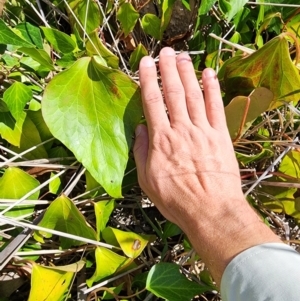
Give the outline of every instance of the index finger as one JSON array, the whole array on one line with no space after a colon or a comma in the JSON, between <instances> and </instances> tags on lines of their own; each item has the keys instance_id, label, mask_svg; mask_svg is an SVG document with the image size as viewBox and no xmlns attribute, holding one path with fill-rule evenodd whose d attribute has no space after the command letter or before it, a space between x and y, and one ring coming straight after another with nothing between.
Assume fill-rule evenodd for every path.
<instances>
[{"instance_id":1,"label":"index finger","mask_svg":"<svg viewBox=\"0 0 300 301\"><path fill-rule=\"evenodd\" d=\"M170 125L165 109L163 98L157 81L157 71L154 60L149 56L142 58L139 68L140 80L144 113L147 121L149 132L158 128L162 128Z\"/></svg>"}]
</instances>

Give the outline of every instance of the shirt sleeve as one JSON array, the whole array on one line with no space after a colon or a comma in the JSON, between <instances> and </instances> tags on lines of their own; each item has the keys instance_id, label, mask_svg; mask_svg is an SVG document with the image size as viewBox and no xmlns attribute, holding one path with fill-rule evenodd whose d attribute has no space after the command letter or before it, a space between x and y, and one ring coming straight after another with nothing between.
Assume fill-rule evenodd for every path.
<instances>
[{"instance_id":1,"label":"shirt sleeve","mask_svg":"<svg viewBox=\"0 0 300 301\"><path fill-rule=\"evenodd\" d=\"M266 243L248 249L239 254L229 263L224 272L221 281L221 295L223 301L295 301L300 300L300 254L289 246L282 243Z\"/></svg>"}]
</instances>

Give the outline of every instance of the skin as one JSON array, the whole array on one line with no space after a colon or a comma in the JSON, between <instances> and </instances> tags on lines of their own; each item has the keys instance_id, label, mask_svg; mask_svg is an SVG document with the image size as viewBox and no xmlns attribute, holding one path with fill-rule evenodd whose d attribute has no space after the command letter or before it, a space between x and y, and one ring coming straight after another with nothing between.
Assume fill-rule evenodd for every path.
<instances>
[{"instance_id":1,"label":"skin","mask_svg":"<svg viewBox=\"0 0 300 301\"><path fill-rule=\"evenodd\" d=\"M205 262L216 282L219 286L224 271L229 262L239 253L253 246L264 243L281 241L262 221L246 201L243 195L238 165L235 156L231 140L228 132L219 85L215 72L211 69L204 69L202 76L205 97L203 96L194 72L190 57L185 52L176 57L174 50L167 47L161 50L159 65L163 87L164 99L157 83L157 71L152 57L144 57L140 64L140 81L144 113L147 120L148 128L143 125L137 126L134 152L140 186L155 204L165 218L177 224L187 235L196 251ZM166 104L169 116L164 109Z\"/></svg>"}]
</instances>

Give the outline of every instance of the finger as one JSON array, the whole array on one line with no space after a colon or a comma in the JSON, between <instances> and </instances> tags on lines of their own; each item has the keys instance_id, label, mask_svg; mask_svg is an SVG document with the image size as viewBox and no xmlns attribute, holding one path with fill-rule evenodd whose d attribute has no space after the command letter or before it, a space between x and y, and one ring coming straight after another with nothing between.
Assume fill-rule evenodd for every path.
<instances>
[{"instance_id":1,"label":"finger","mask_svg":"<svg viewBox=\"0 0 300 301\"><path fill-rule=\"evenodd\" d=\"M212 127L219 130L227 130L227 127L223 102L222 100L219 82L215 72L212 68L208 68L203 71L202 78L204 90L205 98L206 115L209 122Z\"/></svg>"},{"instance_id":2,"label":"finger","mask_svg":"<svg viewBox=\"0 0 300 301\"><path fill-rule=\"evenodd\" d=\"M199 83L195 75L194 68L190 57L187 53L183 53L178 55L176 59L177 65L177 70L178 68L180 78L184 88L185 94L186 103L188 111L189 116L193 124L199 126L207 123L207 118L206 114L204 101L202 92L200 88Z\"/></svg>"},{"instance_id":3,"label":"finger","mask_svg":"<svg viewBox=\"0 0 300 301\"><path fill-rule=\"evenodd\" d=\"M146 165L148 153L149 141L148 135L148 131L146 126L140 124L140 125L137 126L136 131L135 141L133 149L135 161L136 163L139 181L140 185L143 186L143 183L146 183Z\"/></svg>"},{"instance_id":4,"label":"finger","mask_svg":"<svg viewBox=\"0 0 300 301\"><path fill-rule=\"evenodd\" d=\"M161 50L160 55L160 59L159 63L162 81L165 100L169 114L171 124L174 123L179 122L181 123L189 120L186 104L184 90L177 68L176 63L176 57L175 53L173 49L169 47L166 47Z\"/></svg>"},{"instance_id":5,"label":"finger","mask_svg":"<svg viewBox=\"0 0 300 301\"><path fill-rule=\"evenodd\" d=\"M163 100L158 84L157 79L157 72L154 61L151 57L145 57L141 60L139 69L140 75L140 81L142 97L144 112L149 128L150 132L158 128L163 128L169 125L169 121L165 110L165 106Z\"/></svg>"}]
</instances>

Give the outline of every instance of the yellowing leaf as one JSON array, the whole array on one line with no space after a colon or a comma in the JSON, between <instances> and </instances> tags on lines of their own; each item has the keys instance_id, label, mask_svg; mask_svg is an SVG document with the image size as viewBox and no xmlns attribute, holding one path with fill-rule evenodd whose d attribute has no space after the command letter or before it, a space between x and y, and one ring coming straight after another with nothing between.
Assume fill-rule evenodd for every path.
<instances>
[{"instance_id":1,"label":"yellowing leaf","mask_svg":"<svg viewBox=\"0 0 300 301\"><path fill-rule=\"evenodd\" d=\"M300 183L300 153L297 151L292 150L286 155L285 155L279 167L279 171L298 180Z\"/></svg>"},{"instance_id":2,"label":"yellowing leaf","mask_svg":"<svg viewBox=\"0 0 300 301\"><path fill-rule=\"evenodd\" d=\"M33 147L39 145L42 141L39 132L37 128L27 113L21 112L21 116L15 125L13 129L9 128L6 128L5 135L2 133L2 137L6 136L18 139L18 146L12 146L10 149L17 153L20 153ZM31 160L35 159L48 158L48 155L43 144L35 149L26 154L26 158Z\"/></svg>"},{"instance_id":3,"label":"yellowing leaf","mask_svg":"<svg viewBox=\"0 0 300 301\"><path fill-rule=\"evenodd\" d=\"M28 301L54 301L52 300L59 301L65 300L67 292L72 280L75 273L81 270L84 265L84 261L80 261L77 263L66 266L56 267L46 267L33 263L32 273L31 280L31 286L30 295Z\"/></svg>"},{"instance_id":4,"label":"yellowing leaf","mask_svg":"<svg viewBox=\"0 0 300 301\"><path fill-rule=\"evenodd\" d=\"M270 108L274 108L283 104L282 101L297 103L300 97L300 81L299 72L292 62L290 57L288 43L283 33L267 43L261 48L252 54L246 57L235 57L229 60L224 64L225 72L224 81L227 100L239 95L249 95L253 89L260 87L264 87L270 90L274 96L273 101ZM223 74L224 69L221 73Z\"/></svg>"},{"instance_id":5,"label":"yellowing leaf","mask_svg":"<svg viewBox=\"0 0 300 301\"><path fill-rule=\"evenodd\" d=\"M273 99L273 93L265 88L256 88L248 97L242 96L238 96L233 99L225 108L225 112L227 124L230 135L232 139L242 136L250 127L257 117L268 109Z\"/></svg>"},{"instance_id":6,"label":"yellowing leaf","mask_svg":"<svg viewBox=\"0 0 300 301\"><path fill-rule=\"evenodd\" d=\"M46 211L41 222L40 221L39 226L51 229L54 229L63 232L95 240L97 239L96 233L87 223L84 216L82 214L73 203L70 199L63 195L52 202ZM60 237L61 244L61 248L66 249L70 247L80 245L85 243L76 240L63 237ZM36 231L34 235L35 239L39 241L43 241L43 237L49 238L52 237L52 234L47 232L41 231Z\"/></svg>"},{"instance_id":7,"label":"yellowing leaf","mask_svg":"<svg viewBox=\"0 0 300 301\"><path fill-rule=\"evenodd\" d=\"M127 256L130 258L137 258L141 253L144 249L146 247L147 243L153 239L153 237L149 235L141 235L131 232L127 232L117 229L109 227L107 227L102 231L102 235L105 241L110 244L117 246L120 246L122 250L125 254Z\"/></svg>"},{"instance_id":8,"label":"yellowing leaf","mask_svg":"<svg viewBox=\"0 0 300 301\"><path fill-rule=\"evenodd\" d=\"M142 112L139 87L128 76L118 70L114 70L98 64L94 58L85 57L80 59L66 71L60 73L47 85L42 102L42 110L45 121L53 135L71 150L79 161L83 164L99 184L113 197L121 197L121 186L128 158L128 154L132 141L134 130L140 120Z\"/></svg>"},{"instance_id":9,"label":"yellowing leaf","mask_svg":"<svg viewBox=\"0 0 300 301\"><path fill-rule=\"evenodd\" d=\"M102 247L97 247L95 251L96 267L96 269L92 277L86 281L88 286L92 286L93 283L100 280L113 274L120 268L125 265L131 264L132 260L123 256L119 255L112 251Z\"/></svg>"},{"instance_id":10,"label":"yellowing leaf","mask_svg":"<svg viewBox=\"0 0 300 301\"><path fill-rule=\"evenodd\" d=\"M0 199L19 199L23 197L28 193L40 185L39 181L34 178L25 172L18 168L12 167L8 167L0 179ZM5 215L15 217L24 215L30 213L34 212L34 205L25 205L27 206L21 205L23 206L15 206L12 210L8 211ZM27 198L30 200L37 200L39 196L39 190ZM0 210L7 208L5 207L1 207Z\"/></svg>"}]
</instances>

